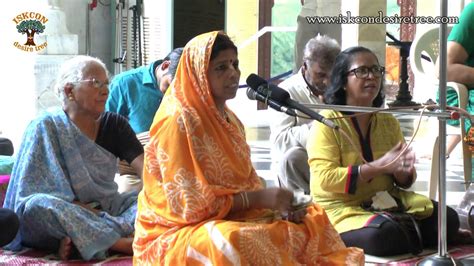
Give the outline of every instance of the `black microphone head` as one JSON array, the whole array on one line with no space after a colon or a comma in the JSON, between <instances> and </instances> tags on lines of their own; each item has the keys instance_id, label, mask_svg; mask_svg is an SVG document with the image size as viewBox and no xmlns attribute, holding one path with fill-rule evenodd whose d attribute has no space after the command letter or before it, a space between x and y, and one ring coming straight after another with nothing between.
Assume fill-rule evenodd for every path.
<instances>
[{"instance_id":1,"label":"black microphone head","mask_svg":"<svg viewBox=\"0 0 474 266\"><path fill-rule=\"evenodd\" d=\"M247 85L252 88L252 89L257 90L257 88L263 84L266 84L267 82L266 80L262 78L257 75L252 73L253 74L250 74L246 80Z\"/></svg>"},{"instance_id":2,"label":"black microphone head","mask_svg":"<svg viewBox=\"0 0 474 266\"><path fill-rule=\"evenodd\" d=\"M288 92L285 90L275 85L272 85L270 86L271 98L281 103L283 103L287 101L288 99L292 99L291 98Z\"/></svg>"},{"instance_id":3,"label":"black microphone head","mask_svg":"<svg viewBox=\"0 0 474 266\"><path fill-rule=\"evenodd\" d=\"M256 100L256 91L255 91L250 87L248 87L246 92L247 96L250 100Z\"/></svg>"},{"instance_id":4,"label":"black microphone head","mask_svg":"<svg viewBox=\"0 0 474 266\"><path fill-rule=\"evenodd\" d=\"M285 102L286 100L291 98L288 92L285 90L277 86L272 84L268 84L266 80L255 74L250 74L247 79L246 81L250 88L251 88L259 94L263 95L264 97L268 97L273 99L281 103ZM248 95L249 91L247 91Z\"/></svg>"}]
</instances>

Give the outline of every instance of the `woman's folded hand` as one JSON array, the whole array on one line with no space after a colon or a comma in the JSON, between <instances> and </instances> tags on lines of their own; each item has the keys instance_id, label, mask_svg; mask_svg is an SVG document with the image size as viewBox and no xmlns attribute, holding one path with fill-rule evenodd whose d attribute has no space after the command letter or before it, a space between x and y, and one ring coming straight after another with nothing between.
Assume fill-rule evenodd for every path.
<instances>
[{"instance_id":1,"label":"woman's folded hand","mask_svg":"<svg viewBox=\"0 0 474 266\"><path fill-rule=\"evenodd\" d=\"M281 212L286 212L291 209L293 197L293 193L287 189L276 187L271 187L273 188L268 188L261 190L248 193L250 204L253 208L264 208L268 209L277 210Z\"/></svg>"},{"instance_id":2,"label":"woman's folded hand","mask_svg":"<svg viewBox=\"0 0 474 266\"><path fill-rule=\"evenodd\" d=\"M294 206L293 203L294 196L293 192L283 188L276 187L272 187L258 191L248 193L248 196L251 203L249 204L254 208L263 208L270 209L278 211L282 214L283 218L296 223L300 223L306 214L306 206Z\"/></svg>"}]
</instances>

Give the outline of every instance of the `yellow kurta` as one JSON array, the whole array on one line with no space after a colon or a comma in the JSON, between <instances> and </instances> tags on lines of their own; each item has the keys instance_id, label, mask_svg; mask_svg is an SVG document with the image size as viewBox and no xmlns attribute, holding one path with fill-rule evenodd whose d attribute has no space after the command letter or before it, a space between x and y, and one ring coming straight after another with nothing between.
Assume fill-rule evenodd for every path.
<instances>
[{"instance_id":1,"label":"yellow kurta","mask_svg":"<svg viewBox=\"0 0 474 266\"><path fill-rule=\"evenodd\" d=\"M400 199L408 213L414 214L419 219L429 217L433 211L433 206L429 198L419 194L404 190L395 185L392 175L382 175L374 177L369 183L363 182L353 175L351 177L351 167L362 163L358 153L350 143L341 133L319 123L314 123L311 129L307 146L311 175L310 185L312 198L325 209L331 221L339 233L362 228L374 214L361 208L361 204L370 200L379 191L387 191L393 196ZM398 143L404 140L398 121L390 114L372 114L370 132L366 138L374 159L375 160L381 157ZM350 118L333 120L348 134L361 151L362 147L359 136ZM331 110L325 110L320 113L327 118L341 117L342 113Z\"/></svg>"},{"instance_id":2,"label":"yellow kurta","mask_svg":"<svg viewBox=\"0 0 474 266\"><path fill-rule=\"evenodd\" d=\"M273 211L264 209L245 211L228 216L236 192L262 190L262 184L253 167L250 158L250 149L245 140L243 125L230 110L226 109L229 121L219 115L212 97L207 78L210 54L217 31L195 37L184 49L175 79L163 100L150 131L151 140L146 147L143 178L143 189L139 195L133 247L135 265L290 265L294 264L321 265L359 265L364 263L363 251L357 248L346 248L322 208L317 205L308 207L308 213L301 224L296 224L280 219Z\"/></svg>"}]
</instances>

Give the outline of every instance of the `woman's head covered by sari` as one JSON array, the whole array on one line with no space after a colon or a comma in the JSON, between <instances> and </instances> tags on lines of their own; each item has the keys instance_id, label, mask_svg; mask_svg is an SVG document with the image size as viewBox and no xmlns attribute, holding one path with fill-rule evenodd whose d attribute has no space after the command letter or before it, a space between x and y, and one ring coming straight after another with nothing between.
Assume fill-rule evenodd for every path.
<instances>
[{"instance_id":1,"label":"woman's head covered by sari","mask_svg":"<svg viewBox=\"0 0 474 266\"><path fill-rule=\"evenodd\" d=\"M212 94L217 88L211 87L211 62L224 52L232 51L237 58L237 48L227 35L221 32L216 31L207 34L203 34L196 37L189 42L184 49L175 78L176 82L174 85L177 87L172 91L178 94L178 99L182 97L190 101L194 99L200 101L192 104L193 106L203 104L209 106L214 111L218 106L218 102L216 102L216 95ZM181 95L181 87L188 88L192 86L194 92L187 91ZM236 82L237 84L240 77L240 71L237 67L238 74L231 78L237 78ZM191 84L183 84L183 82L191 82ZM194 94L196 91L197 95Z\"/></svg>"},{"instance_id":2,"label":"woman's head covered by sari","mask_svg":"<svg viewBox=\"0 0 474 266\"><path fill-rule=\"evenodd\" d=\"M232 202L232 194L244 190L256 190L262 187L260 180L256 174L250 159L250 149L246 143L243 126L234 113L224 106L225 114L224 117L216 105L208 76L210 66L220 53L228 54L230 49L237 53L237 49L226 35L220 32L211 32L197 36L185 46L175 78L167 92L154 119L150 132L151 141L145 150L144 191L140 194L138 221L140 221L140 209L151 209L161 218L159 224L169 226L183 225L212 218L224 218L230 209ZM229 81L227 88L233 89L234 81Z\"/></svg>"}]
</instances>

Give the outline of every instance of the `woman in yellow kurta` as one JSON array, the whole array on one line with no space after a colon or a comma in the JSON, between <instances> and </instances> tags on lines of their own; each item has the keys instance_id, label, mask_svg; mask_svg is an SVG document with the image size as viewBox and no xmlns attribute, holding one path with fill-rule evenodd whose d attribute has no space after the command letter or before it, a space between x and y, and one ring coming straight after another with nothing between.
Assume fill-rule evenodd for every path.
<instances>
[{"instance_id":1,"label":"woman in yellow kurta","mask_svg":"<svg viewBox=\"0 0 474 266\"><path fill-rule=\"evenodd\" d=\"M424 246L436 245L437 241L437 203L422 195L403 190L412 185L416 178L415 155L410 147L394 163L390 164L406 145L398 122L391 114L366 114L355 117L333 120L341 129L346 132L361 151L364 157L370 164L363 164L358 151L340 132L317 123L311 128L307 147L311 172L310 187L314 201L324 207L331 221L347 246L362 247L367 254L385 256L411 252L412 244L398 227L382 216L366 210L362 205L370 202L377 192L386 191L394 198L398 199L406 212L414 215L420 226ZM377 57L369 49L362 47L351 47L340 53L337 58L331 76L331 85L325 95L325 102L329 104L371 107L381 107L384 101L383 88L384 68L380 66ZM448 208L448 240L457 234L459 226L457 214L453 209ZM326 110L320 113L327 118L341 117L350 113Z\"/></svg>"},{"instance_id":2,"label":"woman in yellow kurta","mask_svg":"<svg viewBox=\"0 0 474 266\"><path fill-rule=\"evenodd\" d=\"M184 49L175 78L156 115L150 131L151 140L145 149L144 185L139 197L134 244L134 264L141 265L162 264L171 265L288 265L302 263L310 265L363 264L364 258L363 252L356 248L346 248L322 208L313 204L305 209L293 211L290 205L294 195L285 189L275 188L264 188L251 163L249 147L246 143L243 126L233 112L227 108L225 101L236 96L240 74L238 66L237 49L230 39L222 33L210 32L199 36L191 40ZM280 219L278 213L288 213L288 220Z\"/></svg>"}]
</instances>

